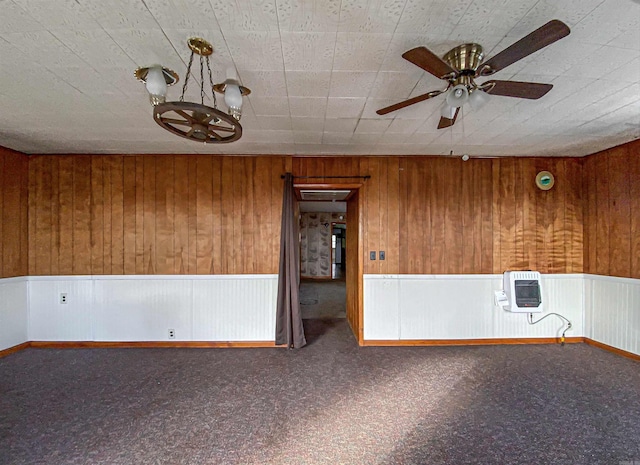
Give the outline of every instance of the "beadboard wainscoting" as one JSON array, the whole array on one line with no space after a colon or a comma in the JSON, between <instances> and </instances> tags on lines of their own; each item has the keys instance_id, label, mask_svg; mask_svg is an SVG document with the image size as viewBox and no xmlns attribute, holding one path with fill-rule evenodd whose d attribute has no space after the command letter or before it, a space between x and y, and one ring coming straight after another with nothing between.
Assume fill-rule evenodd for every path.
<instances>
[{"instance_id":1,"label":"beadboard wainscoting","mask_svg":"<svg viewBox=\"0 0 640 465\"><path fill-rule=\"evenodd\" d=\"M593 340L640 356L640 279L623 278L586 274L584 278L585 284L585 320L588 331L585 336Z\"/></svg>"},{"instance_id":2,"label":"beadboard wainscoting","mask_svg":"<svg viewBox=\"0 0 640 465\"><path fill-rule=\"evenodd\" d=\"M0 279L0 351L22 344L29 341L28 326L28 287L27 278L23 277L10 278Z\"/></svg>"},{"instance_id":3,"label":"beadboard wainscoting","mask_svg":"<svg viewBox=\"0 0 640 465\"><path fill-rule=\"evenodd\" d=\"M29 315L30 328L28 340L35 341L216 341L224 342L275 341L275 312L277 292L277 275L222 275L208 276L194 275L104 276L28 277L30 302ZM66 294L66 303L61 303L61 294ZM175 338L169 338L169 330L173 330Z\"/></svg>"},{"instance_id":4,"label":"beadboard wainscoting","mask_svg":"<svg viewBox=\"0 0 640 465\"><path fill-rule=\"evenodd\" d=\"M494 339L519 338L559 338L565 325L559 317L551 316L536 325L528 325L527 314L503 311L494 304L494 291L502 289L502 275L364 275L364 339L376 341ZM551 312L558 313L572 321L572 329L566 333L567 337L585 337L583 302L584 277L580 274L543 275L541 284L544 312L533 315L535 320Z\"/></svg>"}]
</instances>

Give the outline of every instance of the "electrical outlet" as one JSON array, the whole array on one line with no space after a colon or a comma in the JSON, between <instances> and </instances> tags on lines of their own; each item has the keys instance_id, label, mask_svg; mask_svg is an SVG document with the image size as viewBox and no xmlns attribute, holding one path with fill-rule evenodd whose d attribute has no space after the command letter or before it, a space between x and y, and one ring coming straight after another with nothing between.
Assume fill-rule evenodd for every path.
<instances>
[{"instance_id":1,"label":"electrical outlet","mask_svg":"<svg viewBox=\"0 0 640 465\"><path fill-rule=\"evenodd\" d=\"M374 251L370 251L370 260L376 260L376 252Z\"/></svg>"},{"instance_id":2,"label":"electrical outlet","mask_svg":"<svg viewBox=\"0 0 640 465\"><path fill-rule=\"evenodd\" d=\"M68 300L67 293L60 293L59 296L59 303L62 304L67 304L68 302Z\"/></svg>"},{"instance_id":3,"label":"electrical outlet","mask_svg":"<svg viewBox=\"0 0 640 465\"><path fill-rule=\"evenodd\" d=\"M168 338L171 339L175 339L175 330L173 329L169 329L168 332Z\"/></svg>"},{"instance_id":4,"label":"electrical outlet","mask_svg":"<svg viewBox=\"0 0 640 465\"><path fill-rule=\"evenodd\" d=\"M385 260L385 251L379 251L379 260Z\"/></svg>"}]
</instances>

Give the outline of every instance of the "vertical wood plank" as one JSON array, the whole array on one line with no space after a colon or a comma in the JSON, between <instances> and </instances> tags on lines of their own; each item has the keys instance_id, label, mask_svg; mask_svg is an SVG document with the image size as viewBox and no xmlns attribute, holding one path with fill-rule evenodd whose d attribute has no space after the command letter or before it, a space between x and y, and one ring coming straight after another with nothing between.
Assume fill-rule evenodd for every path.
<instances>
[{"instance_id":1,"label":"vertical wood plank","mask_svg":"<svg viewBox=\"0 0 640 465\"><path fill-rule=\"evenodd\" d=\"M212 176L212 156L206 156L197 158L197 177L196 210L197 232L197 253L196 274L207 274L211 271L211 266L213 243L213 209Z\"/></svg>"},{"instance_id":2,"label":"vertical wood plank","mask_svg":"<svg viewBox=\"0 0 640 465\"><path fill-rule=\"evenodd\" d=\"M463 266L463 223L461 207L462 201L461 194L463 161L458 159L445 159L443 166L443 174L441 178L443 186L444 218L444 238L443 247L444 255L443 272L449 274L459 273Z\"/></svg>"},{"instance_id":3,"label":"vertical wood plank","mask_svg":"<svg viewBox=\"0 0 640 465\"><path fill-rule=\"evenodd\" d=\"M246 200L244 197L243 188L246 172L245 174L244 164L241 158L235 157L232 160L232 190L233 198L231 203L233 212L231 216L232 230L232 234L228 241L229 247L226 252L230 255L231 274L242 274L245 266L244 259L244 241L242 225L245 219L242 214L243 210L242 205Z\"/></svg>"},{"instance_id":4,"label":"vertical wood plank","mask_svg":"<svg viewBox=\"0 0 640 465\"><path fill-rule=\"evenodd\" d=\"M174 156L155 156L155 228L156 260L155 273L160 274L170 274L174 272L174 203L173 180L175 175L174 170Z\"/></svg>"},{"instance_id":5,"label":"vertical wood plank","mask_svg":"<svg viewBox=\"0 0 640 465\"><path fill-rule=\"evenodd\" d=\"M144 193L143 198L143 262L144 270L143 274L155 274L157 269L155 232L156 230L156 180L155 157L150 155L142 157L143 169L143 189Z\"/></svg>"},{"instance_id":6,"label":"vertical wood plank","mask_svg":"<svg viewBox=\"0 0 640 465\"><path fill-rule=\"evenodd\" d=\"M135 254L136 274L146 274L148 269L145 260L145 240L144 242L145 218L145 156L136 156L136 160L135 193L136 197L135 216Z\"/></svg>"},{"instance_id":7,"label":"vertical wood plank","mask_svg":"<svg viewBox=\"0 0 640 465\"><path fill-rule=\"evenodd\" d=\"M111 251L110 255L111 261L111 267L110 274L120 275L125 274L124 261L124 164L124 156L111 156L109 160L111 195L110 207L111 219Z\"/></svg>"},{"instance_id":8,"label":"vertical wood plank","mask_svg":"<svg viewBox=\"0 0 640 465\"><path fill-rule=\"evenodd\" d=\"M604 252L610 250L610 237L609 186L609 182L598 182L595 184L596 190L596 234L595 240L596 258L596 264L595 274L610 275L610 258L609 253ZM594 161L594 167L595 173L600 180L609 180L608 165L608 152L605 152L605 156L597 155Z\"/></svg>"},{"instance_id":9,"label":"vertical wood plank","mask_svg":"<svg viewBox=\"0 0 640 465\"><path fill-rule=\"evenodd\" d=\"M104 201L104 171L103 167L104 157L97 155L91 155L91 179L90 202L90 235L91 257L91 273L98 275L104 274L104 219L103 215Z\"/></svg>"},{"instance_id":10,"label":"vertical wood plank","mask_svg":"<svg viewBox=\"0 0 640 465\"><path fill-rule=\"evenodd\" d=\"M569 187L565 192L565 239L567 246L565 253L565 258L567 265L565 269L565 273L580 273L584 272L583 263L584 224L582 188L582 161L578 159L567 159L565 162L565 177L569 183Z\"/></svg>"},{"instance_id":11,"label":"vertical wood plank","mask_svg":"<svg viewBox=\"0 0 640 465\"><path fill-rule=\"evenodd\" d=\"M174 262L173 273L178 274L188 274L189 264L188 262L189 258L189 167L188 156L176 156L174 162L173 191L174 197L173 201L174 207L173 236L174 234Z\"/></svg>"},{"instance_id":12,"label":"vertical wood plank","mask_svg":"<svg viewBox=\"0 0 640 465\"><path fill-rule=\"evenodd\" d=\"M188 159L188 208L188 219L189 237L188 235L189 249L187 273L191 274L197 274L197 259L198 255L197 238L197 199L198 195L197 170L197 157L190 156Z\"/></svg>"},{"instance_id":13,"label":"vertical wood plank","mask_svg":"<svg viewBox=\"0 0 640 465\"><path fill-rule=\"evenodd\" d=\"M631 234L630 253L631 261L630 265L631 271L629 277L636 278L640 278L640 181L640 143L635 143L628 147L629 153L629 177L631 181L629 189L630 207L630 222Z\"/></svg>"},{"instance_id":14,"label":"vertical wood plank","mask_svg":"<svg viewBox=\"0 0 640 465\"><path fill-rule=\"evenodd\" d=\"M91 177L92 173L91 166L91 156L83 156L74 156L73 195L73 255L74 259L73 266L73 275L85 275L92 274L91 220Z\"/></svg>"},{"instance_id":15,"label":"vertical wood plank","mask_svg":"<svg viewBox=\"0 0 640 465\"><path fill-rule=\"evenodd\" d=\"M626 147L620 147L611 150L607 157L609 177L609 204L608 208L610 212L609 232L610 236L609 249L610 262L609 275L624 277L631 275L631 259L629 251L631 250L631 223L630 184L629 170L630 162ZM640 183L640 178L635 180Z\"/></svg>"},{"instance_id":16,"label":"vertical wood plank","mask_svg":"<svg viewBox=\"0 0 640 465\"><path fill-rule=\"evenodd\" d=\"M73 156L60 156L58 163L59 196L58 194L59 207L59 251L58 266L60 275L69 275L73 274L73 263L75 259L73 252L73 245L74 239L73 228L73 218L74 192L73 188L74 184L74 160Z\"/></svg>"},{"instance_id":17,"label":"vertical wood plank","mask_svg":"<svg viewBox=\"0 0 640 465\"><path fill-rule=\"evenodd\" d=\"M258 157L256 160L254 180L252 184L253 191L256 233L255 238L255 245L256 273L271 273L271 262L270 255L275 253L274 248L269 248L270 241L270 237L273 233L273 216L271 210L271 183L272 163L269 157Z\"/></svg>"},{"instance_id":18,"label":"vertical wood plank","mask_svg":"<svg viewBox=\"0 0 640 465\"><path fill-rule=\"evenodd\" d=\"M387 191L387 218L386 223L382 226L387 230L386 259L386 266L383 271L385 273L395 274L399 272L399 266L400 240L399 233L403 226L400 222L400 177L399 173L400 165L400 160L396 157L387 159L387 174L388 178Z\"/></svg>"},{"instance_id":19,"label":"vertical wood plank","mask_svg":"<svg viewBox=\"0 0 640 465\"><path fill-rule=\"evenodd\" d=\"M124 259L123 267L125 275L135 274L137 269L137 258L138 252L137 245L140 240L137 236L137 222L138 218L137 209L138 186L142 186L136 184L137 172L137 159L133 156L125 156L123 159L123 261Z\"/></svg>"},{"instance_id":20,"label":"vertical wood plank","mask_svg":"<svg viewBox=\"0 0 640 465\"><path fill-rule=\"evenodd\" d=\"M255 274L256 270L255 242L256 238L255 230L256 230L254 211L253 184L256 175L255 170L255 157L242 157L238 158L239 164L242 169L241 186L241 221L239 229L236 234L242 237L241 249L242 253L241 259L243 264L242 273L247 274Z\"/></svg>"}]
</instances>

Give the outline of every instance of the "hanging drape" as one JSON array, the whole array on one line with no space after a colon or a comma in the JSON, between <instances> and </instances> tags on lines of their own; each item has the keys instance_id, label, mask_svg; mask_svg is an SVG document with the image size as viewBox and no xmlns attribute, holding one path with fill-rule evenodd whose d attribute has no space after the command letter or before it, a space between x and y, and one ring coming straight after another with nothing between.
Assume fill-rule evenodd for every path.
<instances>
[{"instance_id":1,"label":"hanging drape","mask_svg":"<svg viewBox=\"0 0 640 465\"><path fill-rule=\"evenodd\" d=\"M296 213L296 201L294 193L293 176L290 172L285 174L284 181L284 189L281 228L280 256L276 321L276 345L286 344L288 348L300 348L306 344L299 300L299 240L298 236L299 222Z\"/></svg>"}]
</instances>

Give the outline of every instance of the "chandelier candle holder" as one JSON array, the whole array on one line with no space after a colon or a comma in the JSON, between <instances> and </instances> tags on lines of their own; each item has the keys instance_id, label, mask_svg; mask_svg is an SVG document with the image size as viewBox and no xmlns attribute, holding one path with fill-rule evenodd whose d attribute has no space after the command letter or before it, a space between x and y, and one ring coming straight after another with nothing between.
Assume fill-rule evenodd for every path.
<instances>
[{"instance_id":1,"label":"chandelier candle holder","mask_svg":"<svg viewBox=\"0 0 640 465\"><path fill-rule=\"evenodd\" d=\"M162 85L157 83L157 72L145 74L144 78L136 72L136 77L145 83L150 94L151 101L154 106L154 119L156 123L168 131L176 135L193 141L205 143L228 143L238 140L242 135L242 127L239 122L242 104L242 97L250 94L251 90L240 85L236 79L228 79L223 83L214 85L209 57L213 52L212 44L203 39L195 37L188 39L187 44L191 52L181 95L179 101L165 102L163 98L151 97L152 91L157 92L162 91ZM199 55L200 75L200 103L188 102L184 101L184 97L188 84L195 55ZM228 113L219 110L217 105L216 92L224 93L225 101L229 109ZM205 89L205 66L206 68L213 106L205 105L204 100L208 95ZM148 82L152 76L156 77L153 83Z\"/></svg>"}]
</instances>

